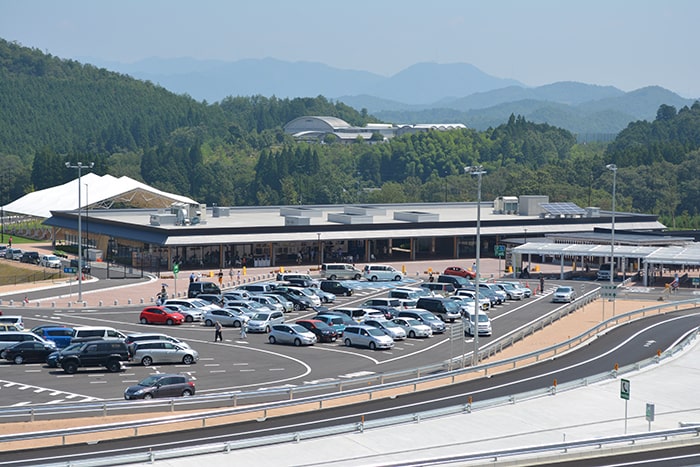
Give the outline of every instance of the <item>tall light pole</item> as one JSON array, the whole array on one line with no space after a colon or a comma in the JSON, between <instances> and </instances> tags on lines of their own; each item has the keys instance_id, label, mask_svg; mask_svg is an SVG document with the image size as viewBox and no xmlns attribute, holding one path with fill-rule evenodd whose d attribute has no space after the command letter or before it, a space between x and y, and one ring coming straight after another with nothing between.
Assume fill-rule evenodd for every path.
<instances>
[{"instance_id":1,"label":"tall light pole","mask_svg":"<svg viewBox=\"0 0 700 467\"><path fill-rule=\"evenodd\" d=\"M614 164L609 164L605 167L613 172L612 199L612 211L611 234L611 257L610 280L610 288L613 295L612 299L613 303L613 317L615 314L615 293L613 292L615 271L616 263L614 253L615 216L616 206L616 180L617 166Z\"/></svg>"},{"instance_id":2,"label":"tall light pole","mask_svg":"<svg viewBox=\"0 0 700 467\"><path fill-rule=\"evenodd\" d=\"M94 163L92 162L87 165L83 165L82 162L77 162L74 166L69 162L65 163L66 168L74 169L78 169L78 301L82 303L82 271L83 267L82 258L82 232L81 209L81 176L83 168L90 169L94 167Z\"/></svg>"},{"instance_id":3,"label":"tall light pole","mask_svg":"<svg viewBox=\"0 0 700 467\"><path fill-rule=\"evenodd\" d=\"M476 264L475 289L475 310L473 326L474 343L473 366L478 365L478 345L479 343L478 334L479 312L480 308L479 304L480 292L480 217L481 189L482 175L486 173L483 169L483 167L479 165L480 166L469 166L464 168L465 172L478 177L477 200L477 218L476 241L476 256L475 260Z\"/></svg>"}]
</instances>

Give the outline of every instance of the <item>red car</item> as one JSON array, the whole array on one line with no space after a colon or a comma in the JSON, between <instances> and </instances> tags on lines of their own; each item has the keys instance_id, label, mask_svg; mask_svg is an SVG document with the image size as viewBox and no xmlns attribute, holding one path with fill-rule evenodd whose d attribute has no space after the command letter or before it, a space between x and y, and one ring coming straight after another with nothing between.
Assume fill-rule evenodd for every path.
<instances>
[{"instance_id":1,"label":"red car","mask_svg":"<svg viewBox=\"0 0 700 467\"><path fill-rule=\"evenodd\" d=\"M185 319L183 315L177 312L173 312L166 308L161 306L152 306L143 309L140 315L140 322L143 324L164 324L168 325L181 324Z\"/></svg>"},{"instance_id":2,"label":"red car","mask_svg":"<svg viewBox=\"0 0 700 467\"><path fill-rule=\"evenodd\" d=\"M459 267L449 267L444 270L443 275L451 275L474 279L476 276L476 272L471 270Z\"/></svg>"}]
</instances>

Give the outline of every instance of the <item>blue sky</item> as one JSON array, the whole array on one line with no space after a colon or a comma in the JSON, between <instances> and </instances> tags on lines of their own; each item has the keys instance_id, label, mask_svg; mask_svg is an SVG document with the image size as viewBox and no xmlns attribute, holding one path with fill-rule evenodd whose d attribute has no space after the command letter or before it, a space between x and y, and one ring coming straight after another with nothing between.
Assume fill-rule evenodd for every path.
<instances>
[{"instance_id":1,"label":"blue sky","mask_svg":"<svg viewBox=\"0 0 700 467\"><path fill-rule=\"evenodd\" d=\"M365 70L389 76L417 62L470 63L493 76L515 79L532 86L567 80L614 86L627 91L650 85L660 85L685 97L700 97L697 21L700 17L700 0L592 0L582 1L556 0L439 0L430 2L409 0L296 1L276 0L239 1L213 0L0 0L0 37L65 58L86 61L87 57L127 63L150 57L234 60L269 57L291 61L314 61L345 69Z\"/></svg>"}]
</instances>

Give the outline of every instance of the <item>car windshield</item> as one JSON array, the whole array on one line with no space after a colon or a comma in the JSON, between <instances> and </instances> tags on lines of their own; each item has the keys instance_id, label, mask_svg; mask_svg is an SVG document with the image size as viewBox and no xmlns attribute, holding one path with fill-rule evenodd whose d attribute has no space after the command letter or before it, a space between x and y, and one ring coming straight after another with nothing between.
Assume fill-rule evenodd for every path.
<instances>
[{"instance_id":1,"label":"car windshield","mask_svg":"<svg viewBox=\"0 0 700 467\"><path fill-rule=\"evenodd\" d=\"M391 321L383 321L379 324L384 327L387 328L396 328L400 327L399 325Z\"/></svg>"},{"instance_id":2,"label":"car windshield","mask_svg":"<svg viewBox=\"0 0 700 467\"><path fill-rule=\"evenodd\" d=\"M61 352L66 351L71 351L79 349L83 344L84 343L75 343L77 344L72 344L68 346L61 350Z\"/></svg>"},{"instance_id":3,"label":"car windshield","mask_svg":"<svg viewBox=\"0 0 700 467\"><path fill-rule=\"evenodd\" d=\"M288 326L295 331L297 333L304 333L308 332L308 330L302 326L297 324L292 324Z\"/></svg>"},{"instance_id":4,"label":"car windshield","mask_svg":"<svg viewBox=\"0 0 700 467\"><path fill-rule=\"evenodd\" d=\"M203 307L205 307L210 304L209 303L203 300L198 299L194 300L192 302L195 306L200 308Z\"/></svg>"},{"instance_id":5,"label":"car windshield","mask_svg":"<svg viewBox=\"0 0 700 467\"><path fill-rule=\"evenodd\" d=\"M488 316L484 314L479 314L478 317L479 322L488 322L489 320Z\"/></svg>"},{"instance_id":6,"label":"car windshield","mask_svg":"<svg viewBox=\"0 0 700 467\"><path fill-rule=\"evenodd\" d=\"M265 321L269 319L269 313L258 313L254 315L253 319L259 321Z\"/></svg>"},{"instance_id":7,"label":"car windshield","mask_svg":"<svg viewBox=\"0 0 700 467\"><path fill-rule=\"evenodd\" d=\"M138 383L138 386L149 387L154 385L161 377L160 375L151 375Z\"/></svg>"},{"instance_id":8,"label":"car windshield","mask_svg":"<svg viewBox=\"0 0 700 467\"><path fill-rule=\"evenodd\" d=\"M571 289L568 287L559 287L556 291L556 293L569 293Z\"/></svg>"},{"instance_id":9,"label":"car windshield","mask_svg":"<svg viewBox=\"0 0 700 467\"><path fill-rule=\"evenodd\" d=\"M427 321L439 321L439 319L437 317L430 313L421 313L420 315L422 319L426 320Z\"/></svg>"},{"instance_id":10,"label":"car windshield","mask_svg":"<svg viewBox=\"0 0 700 467\"><path fill-rule=\"evenodd\" d=\"M376 328L368 328L366 329L369 334L375 336L383 336L384 334L380 329Z\"/></svg>"},{"instance_id":11,"label":"car windshield","mask_svg":"<svg viewBox=\"0 0 700 467\"><path fill-rule=\"evenodd\" d=\"M422 324L421 322L415 319L407 319L406 322L411 326L418 326Z\"/></svg>"}]
</instances>

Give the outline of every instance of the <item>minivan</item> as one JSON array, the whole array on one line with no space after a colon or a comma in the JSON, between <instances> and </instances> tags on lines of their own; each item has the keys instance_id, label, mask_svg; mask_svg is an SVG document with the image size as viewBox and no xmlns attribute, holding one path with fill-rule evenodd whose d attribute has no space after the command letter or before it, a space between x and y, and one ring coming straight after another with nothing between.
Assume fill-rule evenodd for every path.
<instances>
[{"instance_id":1,"label":"minivan","mask_svg":"<svg viewBox=\"0 0 700 467\"><path fill-rule=\"evenodd\" d=\"M455 286L451 283L433 282L427 282L420 284L420 287L426 289L434 294L444 295L444 296L453 294L456 290Z\"/></svg>"},{"instance_id":2,"label":"minivan","mask_svg":"<svg viewBox=\"0 0 700 467\"><path fill-rule=\"evenodd\" d=\"M440 275L436 278L438 283L451 283L457 289L463 288L471 285L471 282L467 279L463 277L454 275Z\"/></svg>"},{"instance_id":3,"label":"minivan","mask_svg":"<svg viewBox=\"0 0 700 467\"><path fill-rule=\"evenodd\" d=\"M124 340L126 339L126 335L110 327L94 326L83 326L81 327L75 327L73 330L72 342L82 339L99 337L103 339L117 339Z\"/></svg>"},{"instance_id":4,"label":"minivan","mask_svg":"<svg viewBox=\"0 0 700 467\"><path fill-rule=\"evenodd\" d=\"M6 348L19 342L30 341L34 341L54 347L55 347L55 343L44 339L31 332L17 331L9 331L5 332L0 332L0 352Z\"/></svg>"},{"instance_id":5,"label":"minivan","mask_svg":"<svg viewBox=\"0 0 700 467\"><path fill-rule=\"evenodd\" d=\"M0 316L0 323L9 325L13 326L20 331L24 330L24 325L23 321L22 316L18 315L6 315L4 316Z\"/></svg>"},{"instance_id":6,"label":"minivan","mask_svg":"<svg viewBox=\"0 0 700 467\"><path fill-rule=\"evenodd\" d=\"M408 310L401 310L398 315L399 318L411 318L417 320L423 324L429 326L434 334L443 333L446 331L446 326L444 322L431 312L424 309L410 309Z\"/></svg>"},{"instance_id":7,"label":"minivan","mask_svg":"<svg viewBox=\"0 0 700 467\"><path fill-rule=\"evenodd\" d=\"M431 312L436 315L444 321L454 322L457 319L461 317L461 308L459 304L454 301L447 298L437 297L422 297L417 301L416 308L423 309Z\"/></svg>"},{"instance_id":8,"label":"minivan","mask_svg":"<svg viewBox=\"0 0 700 467\"><path fill-rule=\"evenodd\" d=\"M366 265L363 270L363 277L370 281L399 281L403 280L403 276L402 272L397 270L391 266L388 265L373 264L369 265Z\"/></svg>"},{"instance_id":9,"label":"minivan","mask_svg":"<svg viewBox=\"0 0 700 467\"><path fill-rule=\"evenodd\" d=\"M221 295L221 290L218 285L212 282L203 282L200 281L196 282L190 282L188 289L188 298L196 298L200 294L206 293L207 294L212 294Z\"/></svg>"},{"instance_id":10,"label":"minivan","mask_svg":"<svg viewBox=\"0 0 700 467\"><path fill-rule=\"evenodd\" d=\"M492 329L490 320L487 314L482 311L478 311L478 322L477 326L479 335L491 336L492 332ZM475 317L473 312L468 312L466 318L465 334L473 336L475 331L473 329L474 325Z\"/></svg>"},{"instance_id":11,"label":"minivan","mask_svg":"<svg viewBox=\"0 0 700 467\"><path fill-rule=\"evenodd\" d=\"M604 263L600 265L599 270L598 270L596 275L598 280L605 281L609 281L611 276L612 263Z\"/></svg>"},{"instance_id":12,"label":"minivan","mask_svg":"<svg viewBox=\"0 0 700 467\"><path fill-rule=\"evenodd\" d=\"M327 279L334 280L338 279L343 280L360 280L362 276L362 272L351 264L345 263L324 263L321 267L322 276Z\"/></svg>"},{"instance_id":13,"label":"minivan","mask_svg":"<svg viewBox=\"0 0 700 467\"><path fill-rule=\"evenodd\" d=\"M345 328L343 335L343 341L346 347L355 346L363 346L367 347L371 350L382 349L391 349L394 345L393 339L387 335L381 330L372 326L362 325L352 325Z\"/></svg>"},{"instance_id":14,"label":"minivan","mask_svg":"<svg viewBox=\"0 0 700 467\"><path fill-rule=\"evenodd\" d=\"M251 284L248 284L237 286L235 290L245 291L249 293L255 293L259 294L264 293L272 293L275 287L269 283L255 283Z\"/></svg>"},{"instance_id":15,"label":"minivan","mask_svg":"<svg viewBox=\"0 0 700 467\"><path fill-rule=\"evenodd\" d=\"M19 260L24 252L20 249L14 248L7 248L5 254L5 258L11 260L15 260L19 261Z\"/></svg>"}]
</instances>

